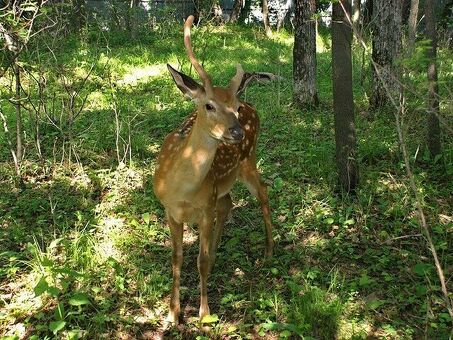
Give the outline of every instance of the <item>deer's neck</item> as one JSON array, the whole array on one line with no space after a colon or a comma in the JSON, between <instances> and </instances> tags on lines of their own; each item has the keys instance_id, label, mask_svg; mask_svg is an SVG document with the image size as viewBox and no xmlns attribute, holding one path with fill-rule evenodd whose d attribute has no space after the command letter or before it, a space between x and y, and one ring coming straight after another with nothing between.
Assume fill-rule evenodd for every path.
<instances>
[{"instance_id":1,"label":"deer's neck","mask_svg":"<svg viewBox=\"0 0 453 340\"><path fill-rule=\"evenodd\" d=\"M180 149L176 161L174 162L172 171L169 171L170 181L179 182L180 186L180 192L194 193L201 188L211 168L215 156L219 141L213 138L203 126L202 122L197 119L194 124L189 134L186 138L185 142ZM183 184L179 180L179 178L184 178Z\"/></svg>"},{"instance_id":2,"label":"deer's neck","mask_svg":"<svg viewBox=\"0 0 453 340\"><path fill-rule=\"evenodd\" d=\"M187 163L186 166L193 174L195 178L202 180L204 179L211 168L219 142L215 139L204 129L199 126L201 125L197 120L194 124L193 129L188 137L186 145L182 149L182 162Z\"/></svg>"}]
</instances>

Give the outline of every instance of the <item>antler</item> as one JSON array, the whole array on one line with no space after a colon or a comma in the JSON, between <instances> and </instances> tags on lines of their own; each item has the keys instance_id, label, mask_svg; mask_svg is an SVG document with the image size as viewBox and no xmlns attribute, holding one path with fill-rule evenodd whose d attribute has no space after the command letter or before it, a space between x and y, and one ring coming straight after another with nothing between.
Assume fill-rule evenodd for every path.
<instances>
[{"instance_id":1,"label":"antler","mask_svg":"<svg viewBox=\"0 0 453 340\"><path fill-rule=\"evenodd\" d=\"M242 68L241 64L237 64L236 67L237 69L236 74L231 80L229 88L233 95L237 95L236 94L238 91L242 81L244 74L243 68Z\"/></svg>"},{"instance_id":2,"label":"antler","mask_svg":"<svg viewBox=\"0 0 453 340\"><path fill-rule=\"evenodd\" d=\"M195 56L191 45L190 34L191 27L194 20L194 16L190 15L186 20L184 26L184 42L189 59L191 63L199 75L202 81L206 91L212 92L212 85L210 77L204 69L200 64Z\"/></svg>"}]
</instances>

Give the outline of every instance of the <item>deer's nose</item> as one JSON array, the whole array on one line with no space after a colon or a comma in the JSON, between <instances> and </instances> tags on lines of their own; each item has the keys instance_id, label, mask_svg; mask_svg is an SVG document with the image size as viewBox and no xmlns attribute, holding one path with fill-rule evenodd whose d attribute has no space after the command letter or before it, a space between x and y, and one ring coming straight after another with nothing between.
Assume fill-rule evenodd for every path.
<instances>
[{"instance_id":1,"label":"deer's nose","mask_svg":"<svg viewBox=\"0 0 453 340\"><path fill-rule=\"evenodd\" d=\"M243 139L244 137L244 131L240 125L238 124L231 128L229 128L229 131L233 139L234 139L237 141L239 141Z\"/></svg>"}]
</instances>

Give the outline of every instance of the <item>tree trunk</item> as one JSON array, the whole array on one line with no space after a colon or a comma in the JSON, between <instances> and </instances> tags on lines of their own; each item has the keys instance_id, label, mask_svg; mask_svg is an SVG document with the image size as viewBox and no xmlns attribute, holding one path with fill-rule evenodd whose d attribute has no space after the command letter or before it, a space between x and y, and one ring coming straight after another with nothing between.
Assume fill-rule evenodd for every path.
<instances>
[{"instance_id":1,"label":"tree trunk","mask_svg":"<svg viewBox=\"0 0 453 340\"><path fill-rule=\"evenodd\" d=\"M357 162L356 161L356 139L354 109L352 82L352 64L351 51L352 31L343 10L342 5L349 14L351 13L351 0L342 0L333 4L332 21L332 64L333 96L333 104L335 123L336 159L340 185L345 191L349 192L355 190L359 179Z\"/></svg>"},{"instance_id":2,"label":"tree trunk","mask_svg":"<svg viewBox=\"0 0 453 340\"><path fill-rule=\"evenodd\" d=\"M232 23L236 23L238 20L240 16L242 8L243 8L243 0L235 0L230 18L230 22Z\"/></svg>"},{"instance_id":3,"label":"tree trunk","mask_svg":"<svg viewBox=\"0 0 453 340\"><path fill-rule=\"evenodd\" d=\"M137 0L130 0L130 2L126 12L125 20L126 30L129 34L132 40L135 40L137 37L137 11L139 3L139 1Z\"/></svg>"},{"instance_id":4,"label":"tree trunk","mask_svg":"<svg viewBox=\"0 0 453 340\"><path fill-rule=\"evenodd\" d=\"M19 166L21 162L23 157L23 148L22 137L23 129L22 116L20 99L21 89L20 68L16 60L14 64L15 82L15 95L16 117L16 155Z\"/></svg>"},{"instance_id":5,"label":"tree trunk","mask_svg":"<svg viewBox=\"0 0 453 340\"><path fill-rule=\"evenodd\" d=\"M308 106L318 106L318 100L316 82L316 21L313 17L315 10L315 0L296 0L295 7L295 36L293 54L293 66L294 88L293 98L295 105L301 108Z\"/></svg>"},{"instance_id":6,"label":"tree trunk","mask_svg":"<svg viewBox=\"0 0 453 340\"><path fill-rule=\"evenodd\" d=\"M238 22L244 24L249 17L250 15L251 6L252 0L244 0L244 6L239 16L239 18Z\"/></svg>"},{"instance_id":7,"label":"tree trunk","mask_svg":"<svg viewBox=\"0 0 453 340\"><path fill-rule=\"evenodd\" d=\"M429 84L428 109L428 117L427 142L430 155L433 158L441 153L441 134L439 121L438 117L439 113L439 100L438 77L436 61L437 63L437 38L436 19L434 9L434 0L425 0L425 16L426 26L425 30L426 38L430 40L430 45L426 51L427 57L429 60L427 72L427 76Z\"/></svg>"},{"instance_id":8,"label":"tree trunk","mask_svg":"<svg viewBox=\"0 0 453 340\"><path fill-rule=\"evenodd\" d=\"M418 16L419 0L411 0L410 11L409 17L408 20L408 50L411 55L414 50L415 43L416 37L416 31Z\"/></svg>"},{"instance_id":9,"label":"tree trunk","mask_svg":"<svg viewBox=\"0 0 453 340\"><path fill-rule=\"evenodd\" d=\"M399 76L399 72L395 62L400 55L401 45L401 16L402 4L401 0L383 0L377 1L375 0L373 10L372 48L372 59L376 65L372 65L372 72L373 76L372 83L372 92L370 98L370 109L376 109L385 106L388 101L388 95L396 96L400 93L398 82Z\"/></svg>"},{"instance_id":10,"label":"tree trunk","mask_svg":"<svg viewBox=\"0 0 453 340\"><path fill-rule=\"evenodd\" d=\"M373 14L373 0L366 0L363 12L363 27L366 30L370 28L368 27L371 23ZM378 1L380 0L375 0Z\"/></svg>"},{"instance_id":11,"label":"tree trunk","mask_svg":"<svg viewBox=\"0 0 453 340\"><path fill-rule=\"evenodd\" d=\"M353 0L353 5L352 18L352 22L355 26L357 28L360 22L360 16L361 4L361 0Z\"/></svg>"},{"instance_id":12,"label":"tree trunk","mask_svg":"<svg viewBox=\"0 0 453 340\"><path fill-rule=\"evenodd\" d=\"M268 0L262 0L262 10L263 20L265 31L267 36L271 36L272 33L269 21L269 17Z\"/></svg>"}]
</instances>

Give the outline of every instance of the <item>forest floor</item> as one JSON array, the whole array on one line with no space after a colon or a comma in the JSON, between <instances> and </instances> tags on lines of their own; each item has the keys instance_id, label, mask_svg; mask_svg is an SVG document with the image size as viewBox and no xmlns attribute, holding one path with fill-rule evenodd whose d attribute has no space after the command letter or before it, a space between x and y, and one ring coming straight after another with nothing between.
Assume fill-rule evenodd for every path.
<instances>
[{"instance_id":1,"label":"forest floor","mask_svg":"<svg viewBox=\"0 0 453 340\"><path fill-rule=\"evenodd\" d=\"M2 339L82 338L128 339L165 337L179 339L268 339L289 338L322 339L411 338L448 339L453 325L446 309L431 256L422 235L398 143L392 107L376 112L367 112L367 82L358 86L362 73L367 81L370 67L361 68L361 49L354 49L354 69L360 185L354 197L337 191L329 39L318 39L318 85L321 105L315 109L302 111L292 107L292 36L283 32L268 38L259 29L227 27L196 30L192 41L196 52L217 85L227 85L239 61L246 71L266 71L282 76L275 83L251 85L243 97L257 108L261 119L261 132L258 142L258 166L268 187L274 225L275 255L264 261L264 231L260 207L243 186L237 185L232 194L235 206L224 233L208 289L211 310L210 333L200 332L197 318L199 297L196 257L198 252L197 229L186 226L181 290L182 324L162 334L161 325L167 313L171 283L171 246L162 208L153 193L151 181L157 153L165 135L182 122L195 106L179 93L166 69L167 62L189 72L181 31L170 27L133 41L124 34L71 36L52 45L52 52L30 50L23 64L34 74L43 74L47 80L43 105L47 105L49 117L39 115L42 160L38 158L32 133L26 136L26 155L22 167L26 186L17 190L5 137L0 135L0 333ZM451 292L453 289L453 139L445 137L443 157L429 162L424 151L424 71L414 60L406 62L408 86L417 90L408 94L405 131L416 181ZM441 111L450 122L453 116L451 94L446 89L453 80L452 52L440 51L441 105ZM2 92L2 107L14 127L14 107L5 100L10 95ZM24 87L30 89L30 101L39 100L34 82L24 74ZM67 111L70 94L75 92L73 111ZM33 123L33 115L26 118L27 127Z\"/></svg>"}]
</instances>

